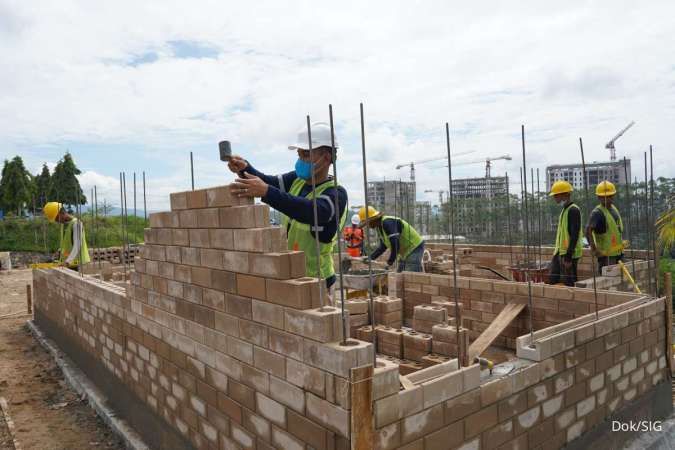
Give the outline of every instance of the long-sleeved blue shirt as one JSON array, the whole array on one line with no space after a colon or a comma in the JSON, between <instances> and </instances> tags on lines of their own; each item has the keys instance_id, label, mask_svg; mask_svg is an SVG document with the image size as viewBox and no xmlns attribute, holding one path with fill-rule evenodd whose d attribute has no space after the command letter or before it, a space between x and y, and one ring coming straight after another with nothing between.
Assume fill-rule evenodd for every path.
<instances>
[{"instance_id":1,"label":"long-sleeved blue shirt","mask_svg":"<svg viewBox=\"0 0 675 450\"><path fill-rule=\"evenodd\" d=\"M387 218L382 220L381 227L384 233L388 238L391 245L391 249L387 264L391 266L395 261L399 251L400 245L400 236L403 230L403 224L398 218ZM370 257L371 260L375 260L387 250L387 248L383 240L380 235L378 248L374 250Z\"/></svg>"},{"instance_id":2,"label":"long-sleeved blue shirt","mask_svg":"<svg viewBox=\"0 0 675 450\"><path fill-rule=\"evenodd\" d=\"M245 172L260 178L269 185L267 195L261 199L265 203L289 217L302 223L314 225L313 200L304 197L312 191L311 183L305 183L298 197L287 193L298 174L294 171L279 175L267 175L255 169L249 162ZM345 210L348 198L346 191L342 186L328 188L316 199L317 206L318 226L323 228L319 231L319 241L323 243L330 243L338 231L336 224L336 214L339 219ZM331 176L324 182L332 182Z\"/></svg>"}]
</instances>

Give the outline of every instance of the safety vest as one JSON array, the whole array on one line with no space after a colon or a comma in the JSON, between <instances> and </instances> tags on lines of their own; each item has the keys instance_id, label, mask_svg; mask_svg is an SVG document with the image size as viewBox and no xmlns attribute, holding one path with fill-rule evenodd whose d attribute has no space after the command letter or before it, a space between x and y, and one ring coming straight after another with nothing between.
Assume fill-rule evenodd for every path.
<instances>
[{"instance_id":1,"label":"safety vest","mask_svg":"<svg viewBox=\"0 0 675 450\"><path fill-rule=\"evenodd\" d=\"M344 235L346 240L349 247L359 247L363 241L363 232L360 228L356 227L346 227L344 230Z\"/></svg>"},{"instance_id":2,"label":"safety vest","mask_svg":"<svg viewBox=\"0 0 675 450\"><path fill-rule=\"evenodd\" d=\"M65 231L62 223L61 228L60 245L61 255L60 262L65 262L72 251L73 245L73 231L74 225L78 223L78 218L72 218L65 227ZM84 231L84 226L82 226L81 247L78 257L71 263L71 266L77 266L81 263L86 264L90 262L90 259Z\"/></svg>"},{"instance_id":3,"label":"safety vest","mask_svg":"<svg viewBox=\"0 0 675 450\"><path fill-rule=\"evenodd\" d=\"M568 228L568 213L571 208L575 208L579 211L579 207L575 204L572 204L562 210L559 217L554 253L563 256L567 254L570 240L570 236ZM582 255L582 250L583 246L582 241L582 236L581 225L580 227L578 237L572 256L573 259L579 259Z\"/></svg>"},{"instance_id":4,"label":"safety vest","mask_svg":"<svg viewBox=\"0 0 675 450\"><path fill-rule=\"evenodd\" d=\"M336 244L339 231L344 225L346 218L347 208L345 208L340 219L339 227L332 239L330 243L319 242L319 260L317 263L316 246L314 232L314 227L300 222L283 215L282 224L288 231L287 237L289 250L302 251L305 253L306 270L306 276L315 277L319 276L317 268L320 268L320 278L325 279L335 274L332 255ZM338 186L332 179L320 185L306 195L305 198L309 199L318 198L329 188ZM299 196L305 183L304 179L296 178L293 182L289 191L290 195ZM334 205L336 209L335 213L338 214L338 205ZM318 231L322 231L323 227L319 226Z\"/></svg>"},{"instance_id":5,"label":"safety vest","mask_svg":"<svg viewBox=\"0 0 675 450\"><path fill-rule=\"evenodd\" d=\"M399 238L399 253L396 258L405 259L423 242L423 240L416 230L403 219L391 216L383 216L382 221L389 219L398 220L402 223L403 228ZM386 247L391 250L391 244L388 237L384 232L382 224L378 229L378 232Z\"/></svg>"},{"instance_id":6,"label":"safety vest","mask_svg":"<svg viewBox=\"0 0 675 450\"><path fill-rule=\"evenodd\" d=\"M623 250L623 244L622 237L623 225L621 217L617 208L613 205L610 205L618 218L618 223L607 208L602 205L598 205L594 210L598 210L604 214L606 225L606 232L602 234L597 234L593 231L593 237L597 249L601 256L616 256L622 254Z\"/></svg>"}]
</instances>

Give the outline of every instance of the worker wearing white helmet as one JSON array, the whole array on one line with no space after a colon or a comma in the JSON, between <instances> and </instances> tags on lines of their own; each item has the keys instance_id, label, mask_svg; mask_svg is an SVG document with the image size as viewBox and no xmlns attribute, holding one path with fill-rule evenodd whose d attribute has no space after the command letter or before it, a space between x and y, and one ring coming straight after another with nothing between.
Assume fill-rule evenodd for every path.
<instances>
[{"instance_id":1,"label":"worker wearing white helmet","mask_svg":"<svg viewBox=\"0 0 675 450\"><path fill-rule=\"evenodd\" d=\"M360 219L358 214L354 214L351 219L352 226L345 227L343 233L344 240L346 243L347 253L353 257L360 257L363 253L363 244L364 240L363 231L360 227Z\"/></svg>"},{"instance_id":2,"label":"worker wearing white helmet","mask_svg":"<svg viewBox=\"0 0 675 450\"><path fill-rule=\"evenodd\" d=\"M297 151L298 158L295 164L295 170L279 175L267 175L257 170L245 159L240 156L232 156L228 164L230 170L241 175L233 184L233 192L243 197L257 197L283 214L282 224L287 230L289 250L303 250L305 254L307 276L322 277L329 288L335 281L335 273L332 256L339 232L336 222L336 215L340 218L339 225L341 230L346 218L347 192L330 175L330 167L334 162L333 146L330 126L323 122L311 123L311 150L306 126L298 132L297 142L287 148ZM317 259L314 234L317 230L320 246L319 258ZM313 200L316 194L318 224L314 222ZM317 186L312 187L312 172ZM339 145L335 139L335 150Z\"/></svg>"}]
</instances>

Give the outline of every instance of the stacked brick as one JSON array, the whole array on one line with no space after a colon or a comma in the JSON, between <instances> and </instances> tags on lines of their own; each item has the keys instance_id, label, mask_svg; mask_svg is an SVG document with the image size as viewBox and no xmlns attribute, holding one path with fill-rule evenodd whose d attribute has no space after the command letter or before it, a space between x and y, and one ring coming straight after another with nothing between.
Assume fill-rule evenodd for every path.
<instances>
[{"instance_id":1,"label":"stacked brick","mask_svg":"<svg viewBox=\"0 0 675 450\"><path fill-rule=\"evenodd\" d=\"M355 368L373 362L372 345L361 342L341 347L342 325L339 309L318 310L318 280L304 277L304 254L288 251L280 228L269 226L268 206L243 204L224 187L172 194L171 198L172 211L151 215L145 243L131 276L131 286L126 294L108 284L65 271L36 271L36 318L63 329L123 382L152 412L163 419L172 430L196 448L248 448L323 449L348 447L351 437L350 415ZM381 370L374 377L373 385L383 384Z\"/></svg>"},{"instance_id":2,"label":"stacked brick","mask_svg":"<svg viewBox=\"0 0 675 450\"><path fill-rule=\"evenodd\" d=\"M403 313L403 301L399 298L388 296L378 296L373 299L373 306L375 318L375 324L378 324L399 329L402 325Z\"/></svg>"},{"instance_id":3,"label":"stacked brick","mask_svg":"<svg viewBox=\"0 0 675 450\"><path fill-rule=\"evenodd\" d=\"M457 331L457 327L445 324L441 324L433 326L432 331L432 349L435 354L451 357L457 357L459 348L463 348L463 354L467 354L469 345L468 333L466 328L460 328L458 335Z\"/></svg>"},{"instance_id":4,"label":"stacked brick","mask_svg":"<svg viewBox=\"0 0 675 450\"><path fill-rule=\"evenodd\" d=\"M464 277L457 277L462 324L468 329L470 339L474 340L486 329L508 302L528 303L528 287L526 283ZM533 329L540 330L584 315L595 311L595 297L593 289L574 288L536 284L532 284ZM411 273L402 273L395 276L403 278L403 307L405 320L413 317L415 307L422 305L429 306L440 301L451 301L453 288L453 277L446 275ZM515 349L515 337L529 333L529 306L495 339L495 345ZM629 301L638 297L634 292L598 291L598 306L600 310ZM454 304L449 315L453 320Z\"/></svg>"},{"instance_id":5,"label":"stacked brick","mask_svg":"<svg viewBox=\"0 0 675 450\"><path fill-rule=\"evenodd\" d=\"M626 418L636 413L633 402L641 398L646 400L665 392L665 404L670 403L670 380L667 363L666 321L664 299L632 303L628 309L608 315L595 323L589 315L589 322L557 333L556 347L536 362L532 361L505 376L494 375L482 380L475 372L471 376L461 371L451 371L428 381L425 373L450 364L441 364L408 376L415 386L375 401L375 419L377 436L376 449L412 448L430 450L453 448L537 448L557 449L573 443L577 438L585 439L577 448L606 447L607 433L587 433L614 413ZM634 420L644 420L651 413L640 409Z\"/></svg>"},{"instance_id":6,"label":"stacked brick","mask_svg":"<svg viewBox=\"0 0 675 450\"><path fill-rule=\"evenodd\" d=\"M134 245L127 248L118 247L96 248L89 249L90 258L92 262L105 261L115 264L122 264L126 262L134 263L134 258L138 256L140 252L140 246Z\"/></svg>"},{"instance_id":7,"label":"stacked brick","mask_svg":"<svg viewBox=\"0 0 675 450\"><path fill-rule=\"evenodd\" d=\"M447 310L441 306L425 305L419 305L414 307L413 318L413 329L418 332L425 333L431 333L434 325L447 323L448 319Z\"/></svg>"},{"instance_id":8,"label":"stacked brick","mask_svg":"<svg viewBox=\"0 0 675 450\"><path fill-rule=\"evenodd\" d=\"M369 322L369 304L367 299L362 298L345 299L345 312L349 314L349 324L350 328L349 335L351 337L357 338L357 329L368 324ZM337 309L341 309L342 305L339 300L336 304Z\"/></svg>"}]
</instances>

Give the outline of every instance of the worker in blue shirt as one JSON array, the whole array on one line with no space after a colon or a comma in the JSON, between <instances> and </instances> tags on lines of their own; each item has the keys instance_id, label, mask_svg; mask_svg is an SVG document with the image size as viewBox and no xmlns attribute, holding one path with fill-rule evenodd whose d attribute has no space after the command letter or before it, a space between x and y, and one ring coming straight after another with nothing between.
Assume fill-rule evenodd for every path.
<instances>
[{"instance_id":1,"label":"worker in blue shirt","mask_svg":"<svg viewBox=\"0 0 675 450\"><path fill-rule=\"evenodd\" d=\"M330 166L334 163L330 127L324 122L311 123L312 149L310 153L308 136L306 126L298 134L297 143L287 148L297 151L298 158L295 164L295 170L279 175L267 175L257 170L246 160L239 156L232 156L228 164L230 170L240 175L233 184L233 192L239 196L250 197L259 197L262 201L283 214L282 225L287 231L289 250L299 250L305 252L306 268L306 276L325 278L328 289L332 286L336 279L333 264L333 250L346 217L347 193L343 187L337 184L330 174ZM313 197L316 196L318 223L314 223ZM318 259L315 240L315 230L318 230L320 250ZM315 189L312 188L312 166L316 185ZM340 218L339 227L336 223L336 215ZM334 147L338 149L337 139Z\"/></svg>"}]
</instances>

